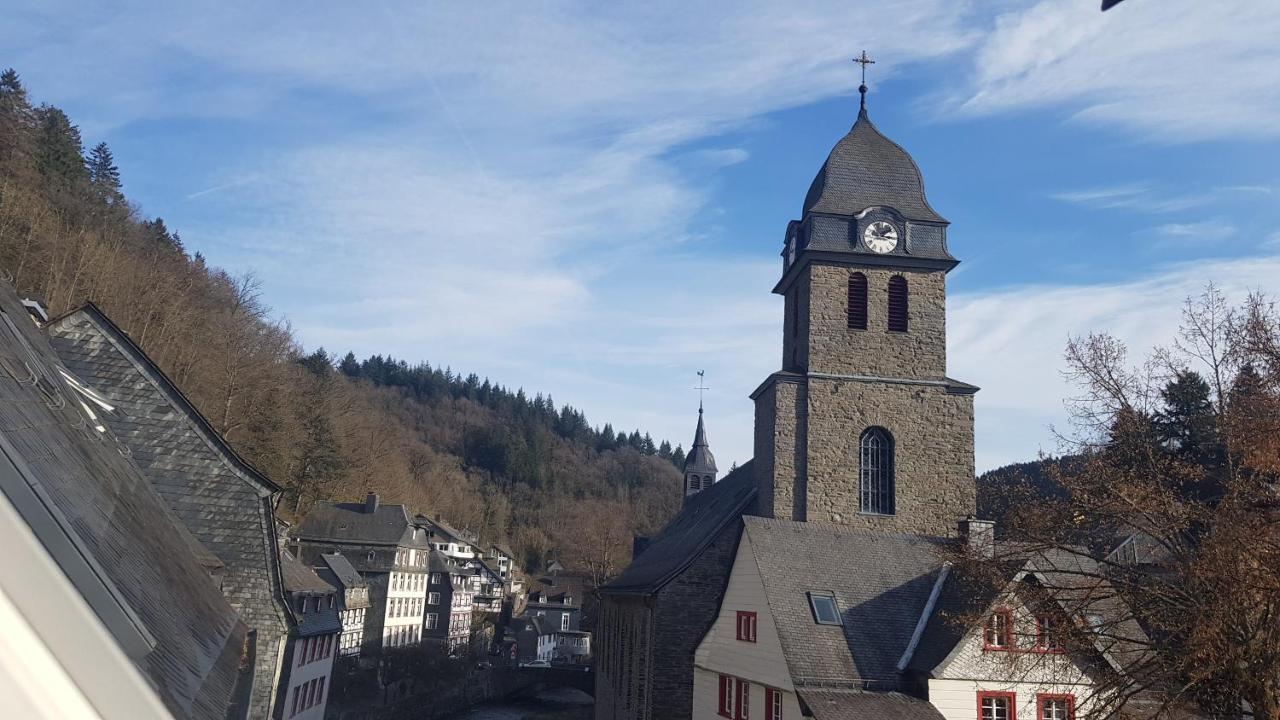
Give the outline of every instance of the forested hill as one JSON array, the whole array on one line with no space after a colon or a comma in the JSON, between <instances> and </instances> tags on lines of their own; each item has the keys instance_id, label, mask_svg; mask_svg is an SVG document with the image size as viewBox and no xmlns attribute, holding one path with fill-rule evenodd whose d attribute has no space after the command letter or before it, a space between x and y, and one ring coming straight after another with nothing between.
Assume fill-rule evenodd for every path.
<instances>
[{"instance_id":1,"label":"forested hill","mask_svg":"<svg viewBox=\"0 0 1280 720\"><path fill-rule=\"evenodd\" d=\"M628 557L632 532L651 532L678 510L681 451L637 431L616 434L608 424L598 430L574 407L557 407L549 396L513 391L476 376L379 356L332 358L321 349L308 353L259 300L257 282L210 266L158 217L149 217L128 201L110 149L102 142L86 152L77 126L57 107L32 103L16 72L0 75L0 271L24 293L41 297L54 315L93 300L144 349L239 451L287 490L281 513L295 517L317 499L357 499L370 490L493 540L510 542L530 568L558 556L565 564L608 574Z\"/></svg>"}]
</instances>

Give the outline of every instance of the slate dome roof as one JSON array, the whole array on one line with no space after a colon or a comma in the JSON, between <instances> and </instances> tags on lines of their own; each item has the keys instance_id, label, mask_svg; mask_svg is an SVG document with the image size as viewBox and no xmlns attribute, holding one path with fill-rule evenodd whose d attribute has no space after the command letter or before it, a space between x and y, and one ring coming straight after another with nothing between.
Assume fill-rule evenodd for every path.
<instances>
[{"instance_id":1,"label":"slate dome roof","mask_svg":"<svg viewBox=\"0 0 1280 720\"><path fill-rule=\"evenodd\" d=\"M853 216L872 206L889 206L908 219L929 222L947 222L927 203L920 169L904 149L883 135L873 124L863 108L849 133L836 144L812 183L805 200L803 211Z\"/></svg>"},{"instance_id":2,"label":"slate dome roof","mask_svg":"<svg viewBox=\"0 0 1280 720\"><path fill-rule=\"evenodd\" d=\"M687 473L716 473L717 470L714 457L709 448L703 423L702 410L700 409L694 442L684 462L683 471Z\"/></svg>"}]
</instances>

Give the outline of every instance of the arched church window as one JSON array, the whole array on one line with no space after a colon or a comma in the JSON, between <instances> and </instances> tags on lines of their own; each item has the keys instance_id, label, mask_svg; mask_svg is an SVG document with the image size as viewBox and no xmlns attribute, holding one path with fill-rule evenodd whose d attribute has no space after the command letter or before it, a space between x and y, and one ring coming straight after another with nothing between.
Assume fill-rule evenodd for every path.
<instances>
[{"instance_id":1,"label":"arched church window","mask_svg":"<svg viewBox=\"0 0 1280 720\"><path fill-rule=\"evenodd\" d=\"M891 515L895 513L894 452L893 438L886 429L878 427L871 427L864 431L860 439L860 512Z\"/></svg>"},{"instance_id":2,"label":"arched church window","mask_svg":"<svg viewBox=\"0 0 1280 720\"><path fill-rule=\"evenodd\" d=\"M847 325L849 329L867 330L867 278L862 272L854 272L849 275L848 282L847 311Z\"/></svg>"},{"instance_id":3,"label":"arched church window","mask_svg":"<svg viewBox=\"0 0 1280 720\"><path fill-rule=\"evenodd\" d=\"M888 288L888 331L908 332L908 313L909 301L907 280L902 276L896 275L889 279Z\"/></svg>"}]
</instances>

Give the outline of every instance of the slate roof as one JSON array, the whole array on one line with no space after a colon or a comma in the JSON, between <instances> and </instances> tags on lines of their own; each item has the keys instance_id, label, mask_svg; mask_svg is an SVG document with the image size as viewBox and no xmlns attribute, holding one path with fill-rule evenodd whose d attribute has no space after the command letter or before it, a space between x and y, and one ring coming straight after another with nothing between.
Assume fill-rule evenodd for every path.
<instances>
[{"instance_id":1,"label":"slate roof","mask_svg":"<svg viewBox=\"0 0 1280 720\"><path fill-rule=\"evenodd\" d=\"M280 554L282 570L286 591L300 595L328 597L335 595L337 589L286 550L282 550ZM336 598L333 607L323 601L320 607L310 612L295 612L296 621L295 634L300 637L337 633L342 630L339 605Z\"/></svg>"},{"instance_id":2,"label":"slate roof","mask_svg":"<svg viewBox=\"0 0 1280 720\"><path fill-rule=\"evenodd\" d=\"M221 719L230 713L244 716L244 707L236 708L242 649L246 649L247 627L212 582L177 519L111 435L100 433L80 408L76 393L58 372L65 368L33 323L8 283L0 285L0 440L1 459L13 471L3 491L29 522L46 519L32 528L100 616L111 607L123 611L135 630L105 623L175 717ZM89 567L104 595L87 594L86 576L73 574L72 566ZM75 545L75 556L56 553L55 536Z\"/></svg>"},{"instance_id":3,"label":"slate roof","mask_svg":"<svg viewBox=\"0 0 1280 720\"><path fill-rule=\"evenodd\" d=\"M322 553L320 557L325 567L344 588L363 587L368 585L342 553Z\"/></svg>"},{"instance_id":4,"label":"slate roof","mask_svg":"<svg viewBox=\"0 0 1280 720\"><path fill-rule=\"evenodd\" d=\"M683 465L683 472L688 473L716 473L717 470L714 457L709 448L704 427L703 412L700 407L695 434L695 438Z\"/></svg>"},{"instance_id":5,"label":"slate roof","mask_svg":"<svg viewBox=\"0 0 1280 720\"><path fill-rule=\"evenodd\" d=\"M318 594L330 594L336 592L336 588L322 578L314 571L296 558L288 550L281 549L280 554L283 580L286 591L293 593Z\"/></svg>"},{"instance_id":6,"label":"slate roof","mask_svg":"<svg viewBox=\"0 0 1280 720\"><path fill-rule=\"evenodd\" d=\"M295 537L305 540L400 546L424 549L429 547L425 538L414 538L414 527L410 522L408 512L403 504L379 504L373 512L367 512L365 503L344 503L316 502L296 530Z\"/></svg>"},{"instance_id":7,"label":"slate roof","mask_svg":"<svg viewBox=\"0 0 1280 720\"><path fill-rule=\"evenodd\" d=\"M805 199L804 212L828 213L845 216L853 216L872 206L890 206L910 220L945 223L945 219L935 212L926 199L921 172L913 159L904 149L883 135L872 123L864 109L860 113L850 132L837 143L813 181Z\"/></svg>"},{"instance_id":8,"label":"slate roof","mask_svg":"<svg viewBox=\"0 0 1280 720\"><path fill-rule=\"evenodd\" d=\"M902 683L897 664L909 644L942 566L940 552L947 541L926 536L888 534L843 526L745 516L745 535L750 543L793 681L800 687L807 683L892 688ZM807 594L812 591L833 593L844 622L842 626L815 623Z\"/></svg>"},{"instance_id":9,"label":"slate roof","mask_svg":"<svg viewBox=\"0 0 1280 720\"><path fill-rule=\"evenodd\" d=\"M799 696L817 720L943 720L943 715L928 701L895 692L865 692L845 690L799 690Z\"/></svg>"},{"instance_id":10,"label":"slate roof","mask_svg":"<svg viewBox=\"0 0 1280 720\"><path fill-rule=\"evenodd\" d=\"M755 498L756 490L752 473L753 462L749 461L707 489L690 497L681 511L631 564L614 580L601 588L601 592L623 594L646 594L657 591L691 564L697 557L729 523L736 522L750 507Z\"/></svg>"},{"instance_id":11,"label":"slate roof","mask_svg":"<svg viewBox=\"0 0 1280 720\"><path fill-rule=\"evenodd\" d=\"M49 322L44 329L54 350L80 382L107 399L115 410L99 413L101 420L122 441L148 481L189 532L225 564L220 583L223 593L257 635L259 663L269 665L278 656L277 645L284 637L292 619L282 591L272 499L281 489L240 457L155 363L96 306L89 304ZM274 667L259 667L253 692L254 714L266 713L273 688Z\"/></svg>"}]
</instances>

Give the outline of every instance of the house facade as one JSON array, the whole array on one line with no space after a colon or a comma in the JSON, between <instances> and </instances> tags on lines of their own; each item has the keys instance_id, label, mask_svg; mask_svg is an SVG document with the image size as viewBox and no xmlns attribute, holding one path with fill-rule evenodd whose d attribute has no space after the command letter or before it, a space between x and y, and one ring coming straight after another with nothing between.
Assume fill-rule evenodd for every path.
<instances>
[{"instance_id":1,"label":"house facade","mask_svg":"<svg viewBox=\"0 0 1280 720\"><path fill-rule=\"evenodd\" d=\"M430 551L425 532L413 524L405 507L399 504L382 504L376 494L369 493L363 503L316 503L294 531L293 540L303 561L312 567L322 562L325 554L341 553L368 586L368 606L366 612L360 656L377 656L383 647L397 647L421 641L425 603L427 562Z\"/></svg>"},{"instance_id":2,"label":"house facade","mask_svg":"<svg viewBox=\"0 0 1280 720\"><path fill-rule=\"evenodd\" d=\"M428 562L429 573L427 577L426 612L423 623L423 637L441 644L451 653L457 653L467 649L471 636L474 593L471 588L472 573L459 565L439 550L431 550Z\"/></svg>"},{"instance_id":3,"label":"house facade","mask_svg":"<svg viewBox=\"0 0 1280 720\"><path fill-rule=\"evenodd\" d=\"M370 605L368 585L344 556L336 553L321 553L320 559L324 564L315 568L320 577L338 589L339 610L342 627L338 650L339 656L358 656L362 647L367 613Z\"/></svg>"},{"instance_id":4,"label":"house facade","mask_svg":"<svg viewBox=\"0 0 1280 720\"><path fill-rule=\"evenodd\" d=\"M281 550L281 561L284 586L297 621L289 637L281 679L282 690L273 717L282 720L323 720L330 690L333 666L338 653L342 625L340 617L338 590L286 550Z\"/></svg>"}]
</instances>

